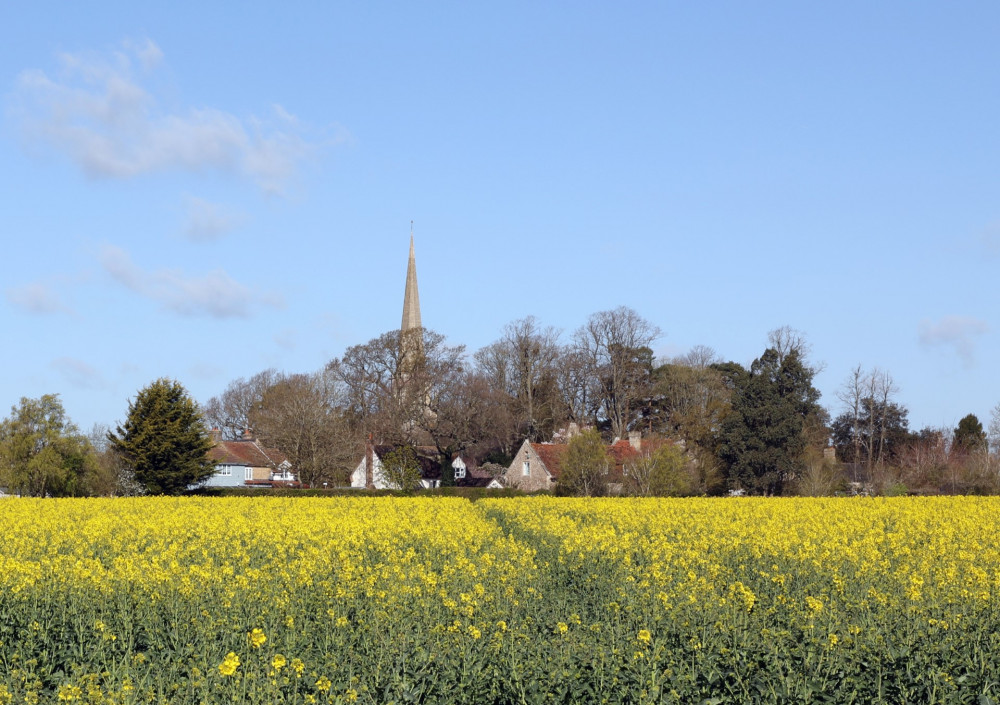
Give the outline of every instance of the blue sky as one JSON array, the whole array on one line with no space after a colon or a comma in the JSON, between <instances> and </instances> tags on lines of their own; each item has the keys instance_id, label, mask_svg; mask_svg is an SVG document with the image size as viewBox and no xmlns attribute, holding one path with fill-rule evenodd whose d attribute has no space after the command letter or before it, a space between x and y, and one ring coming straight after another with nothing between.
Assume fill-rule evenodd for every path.
<instances>
[{"instance_id":1,"label":"blue sky","mask_svg":"<svg viewBox=\"0 0 1000 705\"><path fill-rule=\"evenodd\" d=\"M507 322L531 315L570 334L593 312L627 304L664 331L656 352L672 356L700 343L745 365L764 350L768 330L785 325L804 331L823 370L815 381L832 413L840 411L835 393L855 365L888 369L914 426L952 426L970 411L985 421L1000 398L998 288L992 277L1000 261L1000 4L883 2L245 4L237 14L228 5L40 2L5 9L0 20L0 322L5 333L0 398L3 413L23 396L60 393L70 417L83 428L124 419L129 398L158 376L176 377L201 402L221 392L230 380L273 367L289 372L314 371L345 349L400 325L410 222L414 221L423 324L474 350L493 341Z\"/></svg>"}]
</instances>

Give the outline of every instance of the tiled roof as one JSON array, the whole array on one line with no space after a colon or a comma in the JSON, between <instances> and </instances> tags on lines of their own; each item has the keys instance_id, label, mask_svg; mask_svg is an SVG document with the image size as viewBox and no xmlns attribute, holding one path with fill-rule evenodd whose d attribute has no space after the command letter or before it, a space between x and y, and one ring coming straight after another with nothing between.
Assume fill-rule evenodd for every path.
<instances>
[{"instance_id":1,"label":"tiled roof","mask_svg":"<svg viewBox=\"0 0 1000 705\"><path fill-rule=\"evenodd\" d=\"M609 456L613 459L613 466L610 470L609 474L612 479L624 476L624 465L639 456L639 452L626 440L620 440L607 448Z\"/></svg>"},{"instance_id":2,"label":"tiled roof","mask_svg":"<svg viewBox=\"0 0 1000 705\"><path fill-rule=\"evenodd\" d=\"M545 467L554 479L558 478L562 469L562 464L568 448L568 444L538 443L530 443L531 448L541 460ZM613 463L609 473L612 478L623 474L623 465L639 455L638 451L626 440L621 440L605 448Z\"/></svg>"},{"instance_id":3,"label":"tiled roof","mask_svg":"<svg viewBox=\"0 0 1000 705\"><path fill-rule=\"evenodd\" d=\"M210 459L217 464L240 465L255 467L265 467L276 468L287 460L286 456L278 450L262 446L256 440L242 439L233 441L221 441L211 448L208 454Z\"/></svg>"},{"instance_id":4,"label":"tiled roof","mask_svg":"<svg viewBox=\"0 0 1000 705\"><path fill-rule=\"evenodd\" d=\"M531 447L541 460L547 470L553 478L557 478L561 472L562 459L564 458L568 446L565 444L531 443Z\"/></svg>"},{"instance_id":5,"label":"tiled roof","mask_svg":"<svg viewBox=\"0 0 1000 705\"><path fill-rule=\"evenodd\" d=\"M466 474L464 478L456 479L456 486L475 487L486 487L493 481L494 477L487 471L483 470L478 466L470 464L467 460Z\"/></svg>"}]
</instances>

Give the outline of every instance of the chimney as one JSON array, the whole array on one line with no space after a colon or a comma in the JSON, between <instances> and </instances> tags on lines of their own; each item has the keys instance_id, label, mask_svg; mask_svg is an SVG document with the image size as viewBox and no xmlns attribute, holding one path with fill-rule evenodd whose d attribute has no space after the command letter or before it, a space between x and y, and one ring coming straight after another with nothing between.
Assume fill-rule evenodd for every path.
<instances>
[{"instance_id":1,"label":"chimney","mask_svg":"<svg viewBox=\"0 0 1000 705\"><path fill-rule=\"evenodd\" d=\"M365 457L365 487L370 490L375 489L374 484L374 457L373 434L370 433L366 444Z\"/></svg>"},{"instance_id":2,"label":"chimney","mask_svg":"<svg viewBox=\"0 0 1000 705\"><path fill-rule=\"evenodd\" d=\"M220 428L216 427L213 427L210 432L210 436L213 443L217 444L222 441L222 434Z\"/></svg>"},{"instance_id":3,"label":"chimney","mask_svg":"<svg viewBox=\"0 0 1000 705\"><path fill-rule=\"evenodd\" d=\"M251 428L245 428L242 436L242 440L246 441L250 441L255 440Z\"/></svg>"},{"instance_id":4,"label":"chimney","mask_svg":"<svg viewBox=\"0 0 1000 705\"><path fill-rule=\"evenodd\" d=\"M566 435L567 440L571 439L576 436L580 433L579 425L575 422L570 422L568 428Z\"/></svg>"},{"instance_id":5,"label":"chimney","mask_svg":"<svg viewBox=\"0 0 1000 705\"><path fill-rule=\"evenodd\" d=\"M628 435L628 440L630 445L634 450L639 451L641 450L641 432L637 431L630 431Z\"/></svg>"}]
</instances>

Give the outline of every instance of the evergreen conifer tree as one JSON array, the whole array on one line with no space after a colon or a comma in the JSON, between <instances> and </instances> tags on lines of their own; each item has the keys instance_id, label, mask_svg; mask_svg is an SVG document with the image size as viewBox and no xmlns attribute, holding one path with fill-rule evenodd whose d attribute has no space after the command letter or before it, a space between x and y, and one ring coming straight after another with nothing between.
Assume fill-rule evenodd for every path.
<instances>
[{"instance_id":1,"label":"evergreen conifer tree","mask_svg":"<svg viewBox=\"0 0 1000 705\"><path fill-rule=\"evenodd\" d=\"M802 454L806 447L805 429L807 419L821 410L818 404L819 392L812 386L813 370L804 364L797 350L782 356L775 348L768 348L749 370L734 362L712 366L722 373L732 392L731 409L720 428L718 456L727 467L727 477L731 488L744 490L759 494L781 494L786 481L802 468Z\"/></svg>"},{"instance_id":2,"label":"evergreen conifer tree","mask_svg":"<svg viewBox=\"0 0 1000 705\"><path fill-rule=\"evenodd\" d=\"M987 447L987 436L982 424L975 414L968 414L960 420L958 426L953 432L954 446L962 452L966 453L970 453Z\"/></svg>"},{"instance_id":3,"label":"evergreen conifer tree","mask_svg":"<svg viewBox=\"0 0 1000 705\"><path fill-rule=\"evenodd\" d=\"M207 455L213 444L197 405L178 381L161 378L139 391L134 401L129 402L129 412L124 426L118 426L116 432L108 432L108 439L133 470L135 479L149 494L178 494L208 478L214 471L214 464Z\"/></svg>"}]
</instances>

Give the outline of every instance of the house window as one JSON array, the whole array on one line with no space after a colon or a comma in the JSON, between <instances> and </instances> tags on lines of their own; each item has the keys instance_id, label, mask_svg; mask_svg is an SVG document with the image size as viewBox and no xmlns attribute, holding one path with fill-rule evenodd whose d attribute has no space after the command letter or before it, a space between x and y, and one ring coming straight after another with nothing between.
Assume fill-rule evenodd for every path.
<instances>
[{"instance_id":1,"label":"house window","mask_svg":"<svg viewBox=\"0 0 1000 705\"><path fill-rule=\"evenodd\" d=\"M454 479L464 479L466 475L466 468L463 466L455 466L454 469Z\"/></svg>"},{"instance_id":2,"label":"house window","mask_svg":"<svg viewBox=\"0 0 1000 705\"><path fill-rule=\"evenodd\" d=\"M524 461L523 463L522 472L523 476L529 476L530 474L530 461Z\"/></svg>"},{"instance_id":3,"label":"house window","mask_svg":"<svg viewBox=\"0 0 1000 705\"><path fill-rule=\"evenodd\" d=\"M245 481L249 481L253 480L253 471L252 467L248 466L247 466L245 470Z\"/></svg>"},{"instance_id":4,"label":"house window","mask_svg":"<svg viewBox=\"0 0 1000 705\"><path fill-rule=\"evenodd\" d=\"M229 465L218 465L216 473L217 475L223 477L228 477L232 475L232 467Z\"/></svg>"}]
</instances>

